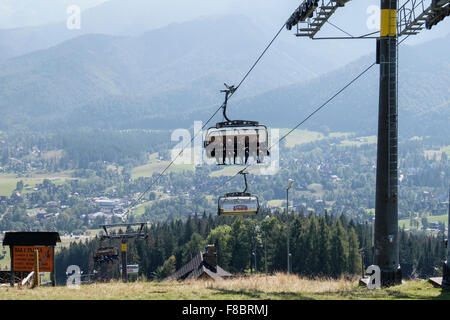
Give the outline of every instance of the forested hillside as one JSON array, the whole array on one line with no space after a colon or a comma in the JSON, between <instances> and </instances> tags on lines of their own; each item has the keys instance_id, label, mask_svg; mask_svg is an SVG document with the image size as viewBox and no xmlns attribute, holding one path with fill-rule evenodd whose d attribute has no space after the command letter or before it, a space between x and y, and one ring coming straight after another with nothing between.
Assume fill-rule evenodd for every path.
<instances>
[{"instance_id":1,"label":"forested hillside","mask_svg":"<svg viewBox=\"0 0 450 320\"><path fill-rule=\"evenodd\" d=\"M161 224L153 224L147 230L149 237L145 240L130 240L127 262L139 264L139 275L148 279L163 279L188 262L208 244L215 244L218 254L218 264L223 268L235 274L255 271L255 258L257 272L265 272L266 262L269 273L286 270L286 249L287 223L290 223L290 250L292 254L292 271L297 274L308 277L320 276L337 278L343 275L360 275L362 268L372 264L371 237L371 226L366 224L355 224L343 216L337 219L327 215L318 217L313 214L306 216L302 213L288 216L284 214L270 217L266 219L264 214L254 218L229 218L197 215L184 221L179 220ZM405 278L416 277L424 278L439 274L445 254L443 237L434 237L412 234L403 230L400 233L400 260ZM92 257L95 251L101 245L97 239L83 243L73 243L67 248L63 248L56 257L57 280L63 285L66 279L65 272L68 265L78 264L85 275L90 274L94 277L93 269L98 271L97 280L106 280L119 277L118 262L95 265ZM107 243L102 244L118 246L119 242Z\"/></svg>"}]
</instances>

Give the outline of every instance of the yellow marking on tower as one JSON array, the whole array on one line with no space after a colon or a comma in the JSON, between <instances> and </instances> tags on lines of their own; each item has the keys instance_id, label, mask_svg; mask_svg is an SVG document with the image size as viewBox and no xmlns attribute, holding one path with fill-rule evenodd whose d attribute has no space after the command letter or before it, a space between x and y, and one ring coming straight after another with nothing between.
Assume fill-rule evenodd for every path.
<instances>
[{"instance_id":1,"label":"yellow marking on tower","mask_svg":"<svg viewBox=\"0 0 450 320\"><path fill-rule=\"evenodd\" d=\"M380 35L381 37L385 37L387 36L392 37L396 36L397 32L397 10L389 9L382 9L381 12L381 26Z\"/></svg>"}]
</instances>

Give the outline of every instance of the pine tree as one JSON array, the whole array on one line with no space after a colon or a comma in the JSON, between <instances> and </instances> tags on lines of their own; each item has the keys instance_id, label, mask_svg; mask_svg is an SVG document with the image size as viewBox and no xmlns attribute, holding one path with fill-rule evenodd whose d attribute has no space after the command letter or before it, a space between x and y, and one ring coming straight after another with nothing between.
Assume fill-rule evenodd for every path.
<instances>
[{"instance_id":1,"label":"pine tree","mask_svg":"<svg viewBox=\"0 0 450 320\"><path fill-rule=\"evenodd\" d=\"M235 220L231 226L232 246L231 245L232 255L230 267L234 270L244 271L248 267L250 263L252 246L251 239L251 228L249 225L249 220L244 219L240 217Z\"/></svg>"},{"instance_id":2,"label":"pine tree","mask_svg":"<svg viewBox=\"0 0 450 320\"><path fill-rule=\"evenodd\" d=\"M317 254L320 265L317 271L321 275L326 275L330 274L331 265L330 264L330 233L326 217L319 217L319 229L318 250Z\"/></svg>"},{"instance_id":3,"label":"pine tree","mask_svg":"<svg viewBox=\"0 0 450 320\"><path fill-rule=\"evenodd\" d=\"M348 236L349 253L348 260L348 272L351 274L361 274L361 256L359 250L359 244L357 235L353 227L349 229Z\"/></svg>"},{"instance_id":4,"label":"pine tree","mask_svg":"<svg viewBox=\"0 0 450 320\"><path fill-rule=\"evenodd\" d=\"M341 223L341 219L338 219L335 224L332 232L331 251L331 275L335 277L339 277L341 275L347 270L348 254L347 243L347 239L346 232Z\"/></svg>"},{"instance_id":5,"label":"pine tree","mask_svg":"<svg viewBox=\"0 0 450 320\"><path fill-rule=\"evenodd\" d=\"M320 242L319 231L319 227L317 219L314 214L311 214L308 221L309 227L307 231L305 244L306 244L305 248L307 256L305 257L306 267L305 272L312 275L318 274L321 268L320 263L319 240Z\"/></svg>"}]
</instances>

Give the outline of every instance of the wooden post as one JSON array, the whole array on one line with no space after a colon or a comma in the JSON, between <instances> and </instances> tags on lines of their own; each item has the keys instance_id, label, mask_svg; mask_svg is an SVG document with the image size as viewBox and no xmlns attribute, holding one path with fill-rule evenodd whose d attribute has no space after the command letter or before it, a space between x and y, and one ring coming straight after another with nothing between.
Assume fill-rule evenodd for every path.
<instances>
[{"instance_id":1,"label":"wooden post","mask_svg":"<svg viewBox=\"0 0 450 320\"><path fill-rule=\"evenodd\" d=\"M39 253L38 249L35 249L34 252L34 278L32 288L38 287L40 284L39 265Z\"/></svg>"},{"instance_id":2,"label":"wooden post","mask_svg":"<svg viewBox=\"0 0 450 320\"><path fill-rule=\"evenodd\" d=\"M51 272L51 276L52 286L55 287L56 285L56 279L55 262L55 248L56 247L52 246L53 254L53 271Z\"/></svg>"},{"instance_id":3,"label":"wooden post","mask_svg":"<svg viewBox=\"0 0 450 320\"><path fill-rule=\"evenodd\" d=\"M127 240L126 236L122 238L121 244L122 262L122 277L124 283L128 282L127 265Z\"/></svg>"}]
</instances>

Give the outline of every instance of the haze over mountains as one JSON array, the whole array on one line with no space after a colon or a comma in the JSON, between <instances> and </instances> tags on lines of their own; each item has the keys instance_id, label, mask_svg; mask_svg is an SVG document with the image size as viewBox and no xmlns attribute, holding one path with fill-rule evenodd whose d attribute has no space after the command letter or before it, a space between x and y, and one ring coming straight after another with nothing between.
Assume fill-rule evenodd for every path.
<instances>
[{"instance_id":1,"label":"haze over mountains","mask_svg":"<svg viewBox=\"0 0 450 320\"><path fill-rule=\"evenodd\" d=\"M63 22L40 27L0 30L0 55L5 59L0 64L0 107L4 115L0 120L0 131L23 125L33 130L92 128L128 129L132 128L165 129L191 126L194 120L208 119L222 102L223 96L219 92L224 82L236 85L276 32L269 22L259 23L245 15L218 15L198 18L192 21L177 23L142 33L152 23L140 24L148 12L144 10L139 19L136 8L145 8L143 0L134 0L136 5L127 14L138 20L120 19L117 7L124 4L116 0L111 0L85 11L82 30L68 30ZM360 45L353 42L315 41L294 36L285 30L231 101L229 114L233 118L246 118L281 127L292 127L312 110L330 97L374 60L374 41L366 40ZM449 47L450 36L411 47L409 38L402 46L400 54L400 130L407 130L409 134L439 134L448 130L450 92ZM378 95L378 65L362 78L321 113L307 123L307 127L314 130L353 131L370 134L376 134ZM355 49L346 59L350 61L368 49L372 48L369 54L343 67L343 56ZM366 6L350 3L348 10L362 10ZM152 8L162 10L162 3L152 1ZM116 25L109 25L111 15L118 19ZM341 16L337 15L336 21L346 25ZM274 12L275 16L285 14L281 9ZM96 31L109 34L90 34ZM135 29L126 28L127 23ZM109 18L101 21L100 16Z\"/></svg>"},{"instance_id":2,"label":"haze over mountains","mask_svg":"<svg viewBox=\"0 0 450 320\"><path fill-rule=\"evenodd\" d=\"M450 33L444 38L438 39L416 46L409 46L406 42L400 46L399 55L399 132L401 136L425 136L446 137L450 136L450 57ZM327 100L372 63L376 60L374 54L362 58L342 68L307 82L288 86L270 91L255 97L246 99L236 105L236 109L243 110L243 116L249 117L258 109L262 118L269 119L272 126L285 126L292 127ZM379 65L375 66L334 100L322 111L309 120L304 127L314 130L335 131L353 131L363 134L373 135L377 133L379 83ZM272 107L275 105L279 106L278 110Z\"/></svg>"},{"instance_id":3,"label":"haze over mountains","mask_svg":"<svg viewBox=\"0 0 450 320\"><path fill-rule=\"evenodd\" d=\"M65 16L67 8L71 5L76 4L83 10L84 10L98 5L108 0L25 0L2 0L0 4L0 29L10 29L31 26L36 26L46 24L53 22L59 22Z\"/></svg>"},{"instance_id":4,"label":"haze over mountains","mask_svg":"<svg viewBox=\"0 0 450 320\"><path fill-rule=\"evenodd\" d=\"M82 35L99 33L109 35L138 36L151 30L166 27L171 24L178 24L209 16L226 15L243 15L250 19L254 25L258 26L260 37L270 38L287 18L291 11L298 5L296 0L291 0L280 3L269 0L254 1L250 0L243 1L231 0L216 2L205 0L194 0L189 2L182 0L130 0L126 1L118 0L109 0L97 6L82 11L80 17L80 29L68 29L66 20L69 16L61 2L58 6L61 20L38 26L27 26L20 28L0 30L0 60L29 53L41 49L45 49ZM362 43L352 45L352 51L342 45L336 53L336 64L345 63L367 51L367 47ZM359 12L363 22L365 17L364 12L365 8L354 5L345 9ZM358 23L354 26L366 32L365 24ZM291 33L285 32L280 36L285 39L291 38ZM315 44L319 47L326 48L326 44ZM210 28L206 24L203 28ZM298 50L303 49L299 45Z\"/></svg>"},{"instance_id":5,"label":"haze over mountains","mask_svg":"<svg viewBox=\"0 0 450 320\"><path fill-rule=\"evenodd\" d=\"M115 107L124 109L125 114L137 109L139 118L144 114L165 113L166 117L173 114L217 103L223 98L219 92L225 82L231 84L241 79L270 40L259 36L259 29L243 16L215 16L151 31L137 37L98 35L84 35L47 49L10 59L2 64L0 70L0 107L7 112L7 118L14 119L30 117L33 121L61 116L61 120L72 110L85 106L91 110L101 106L102 117ZM308 79L326 71L329 66L336 67L333 61L313 48L299 52L292 49L289 44L279 41L264 58L262 65L254 71L240 93L244 97Z\"/></svg>"},{"instance_id":6,"label":"haze over mountains","mask_svg":"<svg viewBox=\"0 0 450 320\"><path fill-rule=\"evenodd\" d=\"M298 0L277 1L273 0L225 0L221 1L195 0L188 1L182 0L80 0L76 1L58 0L4 0L0 6L0 60L32 52L36 50L45 49L81 35L96 33L112 35L136 36L157 28L162 28L174 23L181 23L212 15L244 15L260 28L261 36L270 38L299 4ZM361 35L377 30L368 27L368 21L373 18L373 8L379 6L379 0L366 0L364 1L351 1L343 8L338 10L333 17L332 22L353 35ZM330 43L336 50L332 53L336 63L341 66L359 57L372 51L373 45L365 41L327 41L313 45L328 50ZM450 26L450 21L444 21L433 28L433 32L424 32L410 39L410 43L418 43L446 33ZM68 5L78 5L81 10L81 29L68 30L66 21L70 15L67 11ZM322 35L345 35L330 25L326 25L321 32ZM299 49L310 43L306 38L295 42L302 44ZM292 32L286 32L281 35L282 39L292 38Z\"/></svg>"}]
</instances>

